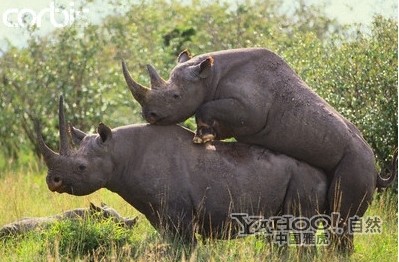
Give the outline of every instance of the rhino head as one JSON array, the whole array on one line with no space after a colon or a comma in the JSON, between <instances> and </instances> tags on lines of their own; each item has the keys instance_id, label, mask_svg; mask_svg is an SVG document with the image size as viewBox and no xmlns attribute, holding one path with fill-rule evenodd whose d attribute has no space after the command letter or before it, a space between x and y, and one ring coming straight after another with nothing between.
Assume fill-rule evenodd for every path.
<instances>
[{"instance_id":1,"label":"rhino head","mask_svg":"<svg viewBox=\"0 0 399 262\"><path fill-rule=\"evenodd\" d=\"M181 122L193 115L198 107L202 104L207 94L205 87L213 66L213 58L209 56L201 60L191 61L191 56L186 49L177 57L178 64L172 71L168 80L164 80L157 72L153 66L147 64L147 68L151 82L150 88L141 85L133 80L127 68L126 63L122 60L122 67L125 80L134 98L139 102L142 107L142 114L145 120L152 124L167 125Z\"/></svg>"},{"instance_id":2,"label":"rhino head","mask_svg":"<svg viewBox=\"0 0 399 262\"><path fill-rule=\"evenodd\" d=\"M76 195L87 195L105 186L111 176L113 168L112 160L109 153L107 153L112 145L112 130L101 122L98 127L98 134L92 135L87 135L83 132L71 126L67 130L67 125L65 120L63 106L63 98L61 95L59 103L59 128L60 134L59 153L55 152L46 145L41 134L41 127L39 121L35 121L35 127L39 149L48 168L48 172L46 180L49 189L54 192ZM73 148L69 142L69 134L73 142L77 148Z\"/></svg>"}]
</instances>

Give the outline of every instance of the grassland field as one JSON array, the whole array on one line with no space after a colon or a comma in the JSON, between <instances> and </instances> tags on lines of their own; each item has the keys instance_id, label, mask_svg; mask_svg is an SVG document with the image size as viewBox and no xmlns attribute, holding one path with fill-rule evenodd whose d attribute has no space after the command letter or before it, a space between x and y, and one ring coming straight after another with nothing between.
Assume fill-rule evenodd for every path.
<instances>
[{"instance_id":1,"label":"grassland field","mask_svg":"<svg viewBox=\"0 0 399 262\"><path fill-rule=\"evenodd\" d=\"M139 221L137 226L130 230L117 229L108 223L103 223L91 221L83 221L79 225L63 224L41 231L37 231L21 236L4 238L0 240L0 261L142 261L295 261L398 261L398 237L397 194L387 191L376 195L373 203L367 212L366 216L379 216L383 221L381 234L363 234L355 236L355 253L349 257L343 257L325 248L319 247L317 257L299 257L293 247L283 258L261 239L253 237L227 241L208 240L205 244L200 242L195 249L188 251L186 247L178 243L172 244L168 241L161 238L144 217L115 193L102 189L90 195L80 197L63 194L53 193L48 190L45 182L46 170L42 164L34 163L28 168L23 168L16 171L3 171L0 177L0 226L25 217L37 217L54 215L70 209L81 207L88 207L90 202L97 204L103 202L114 208L122 215L126 217L132 217L139 216ZM85 251L88 246L86 242L95 242L93 250ZM102 237L102 242L97 240Z\"/></svg>"}]
</instances>

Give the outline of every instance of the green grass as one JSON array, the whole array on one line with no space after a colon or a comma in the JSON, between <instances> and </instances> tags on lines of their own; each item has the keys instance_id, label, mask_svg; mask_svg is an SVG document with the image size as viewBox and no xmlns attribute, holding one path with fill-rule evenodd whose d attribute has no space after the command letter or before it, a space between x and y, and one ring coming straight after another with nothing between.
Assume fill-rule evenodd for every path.
<instances>
[{"instance_id":1,"label":"green grass","mask_svg":"<svg viewBox=\"0 0 399 262\"><path fill-rule=\"evenodd\" d=\"M162 239L144 217L117 195L107 190L100 190L88 196L80 197L49 192L45 183L45 171L36 165L18 172L4 171L0 177L0 226L24 217L50 216L71 209L79 207L88 207L90 202L98 204L103 201L115 209L122 215L126 217L139 216L139 224L132 229L124 229L107 220L98 222L90 219L57 223L46 230L32 232L25 235L0 240L0 261L68 261L72 260L141 261L281 261L281 255L273 251L271 247L260 239L252 237L237 240L225 241L206 240L204 244L200 241L197 247L189 251L188 247ZM324 248L319 248L319 253L317 257L310 259L299 258L293 247L284 256L284 260L291 261L375 261L398 261L398 251L397 195L386 192L375 197L373 204L367 212L366 216L379 216L383 221L381 234L355 235L355 253L349 258L344 258Z\"/></svg>"}]
</instances>

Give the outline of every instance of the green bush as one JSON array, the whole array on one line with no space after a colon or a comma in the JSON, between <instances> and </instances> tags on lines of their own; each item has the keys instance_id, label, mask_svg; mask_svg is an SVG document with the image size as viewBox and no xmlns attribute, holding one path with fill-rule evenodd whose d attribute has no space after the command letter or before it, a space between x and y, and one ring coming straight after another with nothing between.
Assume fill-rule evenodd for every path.
<instances>
[{"instance_id":1,"label":"green bush","mask_svg":"<svg viewBox=\"0 0 399 262\"><path fill-rule=\"evenodd\" d=\"M58 253L63 258L75 259L80 257L97 255L95 256L110 256L113 249L122 249L123 246L133 244L130 238L132 234L132 230L126 229L119 226L110 220L98 222L91 221L90 219L84 219L86 220L74 221L69 220L58 222L48 230L44 232L45 238L49 243L49 247L42 247L46 249L49 248L52 254Z\"/></svg>"},{"instance_id":2,"label":"green bush","mask_svg":"<svg viewBox=\"0 0 399 262\"><path fill-rule=\"evenodd\" d=\"M393 151L397 146L397 89L398 81L397 70L398 66L397 59L398 54L397 49L397 21L377 16L374 20L369 35L358 32L347 41L346 35L337 35L329 42L322 42L312 33L296 35L295 40L290 49L284 48L280 51L283 56L309 85L314 90L361 130L366 140L373 148L380 166L384 168L391 165Z\"/></svg>"}]
</instances>

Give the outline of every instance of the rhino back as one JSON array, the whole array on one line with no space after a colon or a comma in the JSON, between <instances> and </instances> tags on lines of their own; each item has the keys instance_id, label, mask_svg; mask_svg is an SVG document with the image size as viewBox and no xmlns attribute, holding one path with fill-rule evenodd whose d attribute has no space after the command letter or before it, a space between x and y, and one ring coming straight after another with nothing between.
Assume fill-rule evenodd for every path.
<instances>
[{"instance_id":1,"label":"rhino back","mask_svg":"<svg viewBox=\"0 0 399 262\"><path fill-rule=\"evenodd\" d=\"M360 132L326 102L306 85L295 72L281 57L266 49L238 49L238 50L219 52L214 53L215 75L212 80L212 85L216 88L213 99L233 98L243 104L251 117L245 125L250 127L251 131L243 135L236 131L238 141L260 145L273 150L284 153L326 170L331 170L341 159L348 144L352 142L353 133L360 135Z\"/></svg>"}]
</instances>

